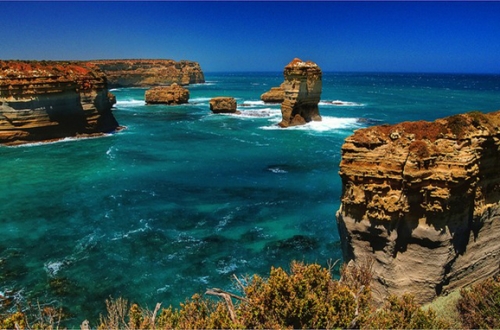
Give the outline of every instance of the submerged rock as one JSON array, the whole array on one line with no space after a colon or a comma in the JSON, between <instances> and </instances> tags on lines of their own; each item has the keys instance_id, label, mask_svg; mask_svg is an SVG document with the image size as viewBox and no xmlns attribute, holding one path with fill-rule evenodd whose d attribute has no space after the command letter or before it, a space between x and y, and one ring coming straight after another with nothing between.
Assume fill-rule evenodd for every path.
<instances>
[{"instance_id":1,"label":"submerged rock","mask_svg":"<svg viewBox=\"0 0 500 330\"><path fill-rule=\"evenodd\" d=\"M190 95L188 90L175 83L170 86L155 87L146 91L145 94L145 100L146 104L161 104L174 105L187 103Z\"/></svg>"},{"instance_id":2,"label":"submerged rock","mask_svg":"<svg viewBox=\"0 0 500 330\"><path fill-rule=\"evenodd\" d=\"M238 114L241 112L237 111L237 104L235 99L231 97L214 97L216 98L212 98L209 102L210 106L210 110L214 113L227 113Z\"/></svg>"},{"instance_id":3,"label":"submerged rock","mask_svg":"<svg viewBox=\"0 0 500 330\"><path fill-rule=\"evenodd\" d=\"M372 259L374 275L372 290L375 299L381 302L390 294L413 293L419 303L427 303L440 294L468 285L497 273L500 259L500 178L500 111L488 114L476 112L453 116L431 122L407 122L395 125L383 125L358 130L344 141L340 166L343 189L340 208L336 214L345 262L362 262L366 259Z\"/></svg>"},{"instance_id":4,"label":"submerged rock","mask_svg":"<svg viewBox=\"0 0 500 330\"><path fill-rule=\"evenodd\" d=\"M115 97L108 91L106 76L94 65L89 63L50 61L0 61L0 144L18 144L30 142L55 140L70 137L98 135L111 132L119 128L118 124L111 111L111 107L116 101Z\"/></svg>"},{"instance_id":5,"label":"submerged rock","mask_svg":"<svg viewBox=\"0 0 500 330\"><path fill-rule=\"evenodd\" d=\"M278 126L285 127L302 125L311 121L321 121L321 117L319 113L318 104L320 100L322 89L322 72L318 65L310 61L304 62L297 57L284 68L284 75L285 81L282 86L284 87L284 100L281 105L282 119Z\"/></svg>"}]
</instances>

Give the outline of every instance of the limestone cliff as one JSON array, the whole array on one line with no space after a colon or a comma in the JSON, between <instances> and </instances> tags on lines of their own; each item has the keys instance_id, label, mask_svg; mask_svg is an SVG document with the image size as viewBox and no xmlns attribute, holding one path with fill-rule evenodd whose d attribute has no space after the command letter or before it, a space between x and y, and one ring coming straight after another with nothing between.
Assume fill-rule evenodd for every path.
<instances>
[{"instance_id":1,"label":"limestone cliff","mask_svg":"<svg viewBox=\"0 0 500 330\"><path fill-rule=\"evenodd\" d=\"M108 92L106 76L93 65L72 62L0 61L0 144L17 144L35 141L44 141L82 135L93 135L111 132L118 128L118 124L111 112L111 108L115 100L113 95Z\"/></svg>"},{"instance_id":2,"label":"limestone cliff","mask_svg":"<svg viewBox=\"0 0 500 330\"><path fill-rule=\"evenodd\" d=\"M304 62L297 57L284 68L284 76L285 80L282 86L284 90L284 100L281 105L282 121L278 124L282 127L301 125L311 121L321 121L321 117L319 113L318 105L322 90L322 72L318 65L310 61Z\"/></svg>"},{"instance_id":3,"label":"limestone cliff","mask_svg":"<svg viewBox=\"0 0 500 330\"><path fill-rule=\"evenodd\" d=\"M187 61L181 61L177 62L173 60L124 59L122 60L103 60L91 61L90 63L97 65L107 76L110 87L144 87L164 85L170 85L174 83L181 85L186 85L205 82L205 78L200 66L197 62Z\"/></svg>"},{"instance_id":4,"label":"limestone cliff","mask_svg":"<svg viewBox=\"0 0 500 330\"><path fill-rule=\"evenodd\" d=\"M358 130L344 141L340 168L343 187L340 210L336 213L345 261L357 261L373 257L375 274L373 285L375 297L380 301L388 295L412 291L420 303L428 302L438 295L469 284L498 272L500 259L500 147L500 111L488 114L476 112L453 116L431 122L407 122L391 126L385 125Z\"/></svg>"}]
</instances>

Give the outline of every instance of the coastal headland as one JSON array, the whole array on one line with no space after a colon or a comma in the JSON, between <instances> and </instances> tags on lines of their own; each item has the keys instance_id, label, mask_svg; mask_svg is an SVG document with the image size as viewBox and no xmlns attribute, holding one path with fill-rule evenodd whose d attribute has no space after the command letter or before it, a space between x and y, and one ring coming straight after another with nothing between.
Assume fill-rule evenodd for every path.
<instances>
[{"instance_id":1,"label":"coastal headland","mask_svg":"<svg viewBox=\"0 0 500 330\"><path fill-rule=\"evenodd\" d=\"M133 87L183 85L205 82L204 75L198 63L190 61L158 60L134 60L61 61L0 61L0 144L11 145L33 142L51 141L69 137L94 136L112 132L121 128L111 112L112 105L117 102L115 96L108 91L111 87Z\"/></svg>"},{"instance_id":2,"label":"coastal headland","mask_svg":"<svg viewBox=\"0 0 500 330\"><path fill-rule=\"evenodd\" d=\"M88 62L95 65L106 74L110 88L119 87L144 87L172 85L174 83L181 85L185 85L201 83L205 82L204 74L198 62L184 60L178 61L167 59L119 59L115 60L100 60L90 61Z\"/></svg>"},{"instance_id":3,"label":"coastal headland","mask_svg":"<svg viewBox=\"0 0 500 330\"><path fill-rule=\"evenodd\" d=\"M358 130L344 141L339 172L343 188L340 208L336 214L345 262L359 263L372 258L374 275L372 290L375 299L381 302L391 294L401 295L405 292L413 293L419 303L427 303L442 294L463 287L492 275L498 272L500 257L500 242L497 237L500 227L500 176L497 171L500 166L500 111L490 113L472 112L452 116L432 122L420 121L378 126Z\"/></svg>"},{"instance_id":4,"label":"coastal headland","mask_svg":"<svg viewBox=\"0 0 500 330\"><path fill-rule=\"evenodd\" d=\"M78 137L100 135L118 130L119 126L110 109L117 100L108 90L106 75L94 65L90 63L81 62L27 61L0 61L0 144L12 145L32 142L56 140L68 137Z\"/></svg>"}]
</instances>

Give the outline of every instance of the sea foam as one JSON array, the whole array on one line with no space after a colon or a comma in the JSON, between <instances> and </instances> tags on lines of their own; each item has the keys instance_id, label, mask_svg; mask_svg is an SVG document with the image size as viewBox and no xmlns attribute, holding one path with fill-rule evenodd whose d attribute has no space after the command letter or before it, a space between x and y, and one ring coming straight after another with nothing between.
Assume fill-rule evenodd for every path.
<instances>
[{"instance_id":1,"label":"sea foam","mask_svg":"<svg viewBox=\"0 0 500 330\"><path fill-rule=\"evenodd\" d=\"M323 116L321 121L312 121L303 125L293 126L284 129L278 126L277 124L279 121L272 125L260 127L261 129L268 130L300 130L321 132L338 130L341 129L350 129L360 127L360 125L358 122L358 118L339 118L335 117Z\"/></svg>"}]
</instances>

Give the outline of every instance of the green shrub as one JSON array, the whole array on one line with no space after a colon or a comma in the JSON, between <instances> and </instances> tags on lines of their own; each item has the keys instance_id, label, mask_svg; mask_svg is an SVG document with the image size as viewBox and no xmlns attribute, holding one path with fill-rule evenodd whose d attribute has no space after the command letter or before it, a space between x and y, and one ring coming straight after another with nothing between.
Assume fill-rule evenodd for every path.
<instances>
[{"instance_id":1,"label":"green shrub","mask_svg":"<svg viewBox=\"0 0 500 330\"><path fill-rule=\"evenodd\" d=\"M463 325L468 328L483 328L500 328L500 277L496 277L487 279L474 285L467 289L461 289L460 293L461 295L457 304L457 308L461 317Z\"/></svg>"},{"instance_id":2,"label":"green shrub","mask_svg":"<svg viewBox=\"0 0 500 330\"><path fill-rule=\"evenodd\" d=\"M245 289L246 300L239 305L238 315L244 328L292 328L296 329L303 328L347 328L358 315L360 309L358 303L363 304L361 311L366 310L369 293L369 288L362 289L359 294L361 298L347 285L333 279L330 271L316 264L306 265L296 262L292 262L290 275L281 268L273 268L267 281L258 276L254 277Z\"/></svg>"},{"instance_id":3,"label":"green shrub","mask_svg":"<svg viewBox=\"0 0 500 330\"><path fill-rule=\"evenodd\" d=\"M425 311L421 309L419 305L414 302L414 296L406 294L401 297L394 296L390 296L383 308L370 315L361 328L370 329L444 329L449 328L449 325L439 319L434 311L431 309Z\"/></svg>"}]
</instances>

